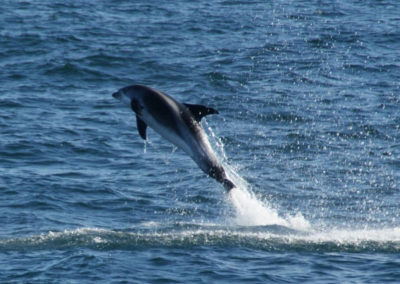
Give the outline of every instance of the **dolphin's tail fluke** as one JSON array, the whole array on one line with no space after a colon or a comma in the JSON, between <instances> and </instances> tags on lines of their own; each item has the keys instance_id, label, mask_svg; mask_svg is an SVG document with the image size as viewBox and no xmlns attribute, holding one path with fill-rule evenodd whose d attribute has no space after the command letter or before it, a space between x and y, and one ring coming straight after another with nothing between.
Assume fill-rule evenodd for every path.
<instances>
[{"instance_id":1,"label":"dolphin's tail fluke","mask_svg":"<svg viewBox=\"0 0 400 284\"><path fill-rule=\"evenodd\" d=\"M228 179L224 179L222 182L222 183L224 187L227 191L229 193L235 186L236 188L235 184Z\"/></svg>"},{"instance_id":2,"label":"dolphin's tail fluke","mask_svg":"<svg viewBox=\"0 0 400 284\"><path fill-rule=\"evenodd\" d=\"M211 177L215 179L222 184L227 191L228 192L235 187L236 187L234 183L227 178L224 168L220 165L219 164L215 165L216 164L209 166L209 168L205 172L209 174Z\"/></svg>"}]
</instances>

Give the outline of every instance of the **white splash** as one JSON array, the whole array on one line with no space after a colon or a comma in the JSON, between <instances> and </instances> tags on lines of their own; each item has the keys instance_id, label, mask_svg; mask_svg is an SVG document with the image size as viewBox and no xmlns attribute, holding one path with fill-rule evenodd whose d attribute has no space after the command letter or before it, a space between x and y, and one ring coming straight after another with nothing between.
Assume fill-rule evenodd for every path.
<instances>
[{"instance_id":1,"label":"white splash","mask_svg":"<svg viewBox=\"0 0 400 284\"><path fill-rule=\"evenodd\" d=\"M311 225L300 212L293 215L280 216L276 208L274 208L269 204L267 200L262 201L253 193L247 185L233 177L233 181L237 186L230 193L228 198L235 210L236 215L234 221L237 225L244 226L255 226L276 225L285 226L297 230L302 230L302 231L310 229Z\"/></svg>"},{"instance_id":2,"label":"white splash","mask_svg":"<svg viewBox=\"0 0 400 284\"><path fill-rule=\"evenodd\" d=\"M278 211L269 204L266 200L262 201L253 193L249 184L230 166L226 164L227 156L224 149L224 145L221 139L216 136L205 120L206 129L209 135L211 144L218 150L217 154L222 161L227 174L230 180L237 186L233 189L232 189L227 199L234 207L236 216L233 222L238 225L243 226L254 226L277 225L285 226L297 230L308 230L311 226L309 222L304 217L300 212L296 213L294 216L288 215L284 217L278 215Z\"/></svg>"},{"instance_id":3,"label":"white splash","mask_svg":"<svg viewBox=\"0 0 400 284\"><path fill-rule=\"evenodd\" d=\"M143 150L145 155L147 152L147 140L144 140L144 149Z\"/></svg>"},{"instance_id":4,"label":"white splash","mask_svg":"<svg viewBox=\"0 0 400 284\"><path fill-rule=\"evenodd\" d=\"M270 208L255 198L254 194L245 190L238 188L234 188L231 192L229 196L230 201L233 205L235 209L236 213L235 219L235 223L242 226L250 226L275 225L289 226L288 222L279 216L276 210Z\"/></svg>"}]
</instances>

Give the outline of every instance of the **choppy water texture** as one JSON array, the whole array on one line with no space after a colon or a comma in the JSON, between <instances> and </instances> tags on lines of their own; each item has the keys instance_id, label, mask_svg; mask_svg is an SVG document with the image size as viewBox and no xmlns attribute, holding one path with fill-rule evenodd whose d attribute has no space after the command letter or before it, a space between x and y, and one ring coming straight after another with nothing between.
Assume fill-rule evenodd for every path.
<instances>
[{"instance_id":1,"label":"choppy water texture","mask_svg":"<svg viewBox=\"0 0 400 284\"><path fill-rule=\"evenodd\" d=\"M400 275L400 141L399 129L400 123L400 5L398 1L109 1L2 1L0 18L0 283L77 283L260 282L377 283L398 281ZM134 83L146 84L161 90L183 102L203 104L219 109L220 114L208 117L202 122L212 145L239 187L227 195L221 185L204 175L191 159L152 131L148 132L149 142L145 145L138 134L134 114L110 96L116 89Z\"/></svg>"}]
</instances>

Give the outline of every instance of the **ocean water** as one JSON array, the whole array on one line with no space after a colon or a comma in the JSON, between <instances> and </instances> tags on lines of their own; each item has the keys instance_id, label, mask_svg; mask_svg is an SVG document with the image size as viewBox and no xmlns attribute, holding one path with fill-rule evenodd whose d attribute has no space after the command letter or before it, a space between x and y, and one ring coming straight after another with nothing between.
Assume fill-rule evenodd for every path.
<instances>
[{"instance_id":1,"label":"ocean water","mask_svg":"<svg viewBox=\"0 0 400 284\"><path fill-rule=\"evenodd\" d=\"M396 283L400 276L400 3L394 0L384 1L164 1L17 1L3 0L0 14L0 283L324 283ZM215 151L238 187L227 195L220 184L205 175L188 156L150 129L146 145L137 133L134 113L110 96L118 89L131 84L146 84L167 93L182 102L202 104L218 109L221 114L206 117L202 124Z\"/></svg>"}]
</instances>

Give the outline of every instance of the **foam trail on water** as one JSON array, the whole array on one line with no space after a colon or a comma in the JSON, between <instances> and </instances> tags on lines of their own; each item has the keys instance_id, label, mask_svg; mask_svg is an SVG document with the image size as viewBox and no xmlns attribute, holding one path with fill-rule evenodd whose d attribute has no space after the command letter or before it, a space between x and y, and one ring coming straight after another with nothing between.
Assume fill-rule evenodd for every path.
<instances>
[{"instance_id":1,"label":"foam trail on water","mask_svg":"<svg viewBox=\"0 0 400 284\"><path fill-rule=\"evenodd\" d=\"M222 161L229 179L237 186L230 191L227 200L232 204L235 211L235 217L233 221L235 224L243 226L254 226L279 225L289 227L298 230L306 230L310 228L310 224L303 216L300 212L292 216L288 215L284 217L279 216L278 211L269 204L266 200L264 201L259 200L256 195L252 191L250 185L245 182L233 168L226 164L227 157L225 152L223 143L220 138L217 137L205 121L211 144L218 150L217 154Z\"/></svg>"}]
</instances>

